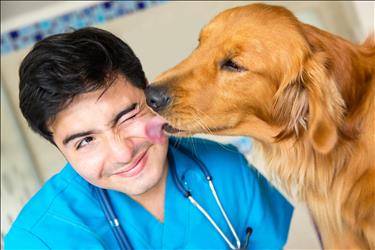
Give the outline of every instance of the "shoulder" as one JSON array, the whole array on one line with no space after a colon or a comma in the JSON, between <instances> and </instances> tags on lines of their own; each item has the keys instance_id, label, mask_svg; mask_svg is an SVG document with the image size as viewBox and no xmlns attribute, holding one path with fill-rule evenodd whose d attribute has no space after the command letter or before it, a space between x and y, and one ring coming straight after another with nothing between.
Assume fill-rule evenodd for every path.
<instances>
[{"instance_id":1,"label":"shoulder","mask_svg":"<svg viewBox=\"0 0 375 250\"><path fill-rule=\"evenodd\" d=\"M213 181L218 195L228 210L238 220L236 225L244 231L248 225L253 229L253 245L257 248L280 249L284 245L286 240L293 208L290 204L266 178L252 166L234 145L221 144L213 141L197 138L189 138L187 139L179 139L178 143L187 148L195 156L202 161L213 177ZM198 185L198 181L193 183ZM203 192L203 187L199 192Z\"/></svg>"},{"instance_id":2,"label":"shoulder","mask_svg":"<svg viewBox=\"0 0 375 250\"><path fill-rule=\"evenodd\" d=\"M13 226L7 235L5 236L4 241L4 249L30 249L31 246L34 249L50 249L46 243L39 237L29 230L17 227L18 226Z\"/></svg>"},{"instance_id":3,"label":"shoulder","mask_svg":"<svg viewBox=\"0 0 375 250\"><path fill-rule=\"evenodd\" d=\"M263 184L263 176L250 164L248 162L244 155L233 145L219 143L215 141L199 138L188 138L184 139L178 139L176 144L185 147L193 156L189 158L196 158L202 162L209 172L215 183L226 192L230 190L236 193L241 189L241 198L246 200L252 197L252 191L255 185ZM192 163L196 166L196 160L192 159ZM176 142L172 140L172 145Z\"/></svg>"},{"instance_id":4,"label":"shoulder","mask_svg":"<svg viewBox=\"0 0 375 250\"><path fill-rule=\"evenodd\" d=\"M193 137L189 138L178 139L172 138L171 143L173 144L180 145L187 149L193 155L200 160L205 164L212 174L216 173L220 175L232 176L236 176L243 175L243 172L248 172L254 174L258 174L256 170L250 165L248 163L244 155L240 152L239 152L238 148L231 144L224 144L211 140Z\"/></svg>"},{"instance_id":5,"label":"shoulder","mask_svg":"<svg viewBox=\"0 0 375 250\"><path fill-rule=\"evenodd\" d=\"M88 187L83 180L72 168L68 163L62 171L54 176L45 183L42 187L24 206L11 227L6 237L6 242L11 243L13 239L25 237L34 242L38 240L38 232L47 232L48 225L51 226L55 220L63 218L75 219L73 215L76 212L72 210L70 202L74 200L78 201L79 199L88 201L86 197L90 196ZM54 220L49 220L52 216Z\"/></svg>"},{"instance_id":6,"label":"shoulder","mask_svg":"<svg viewBox=\"0 0 375 250\"><path fill-rule=\"evenodd\" d=\"M234 145L230 144L224 144L211 140L200 138L192 137L190 138L186 138L178 139L172 138L171 141L172 145L180 145L186 148L193 154L199 158L207 159L212 160L238 160L242 155Z\"/></svg>"}]
</instances>

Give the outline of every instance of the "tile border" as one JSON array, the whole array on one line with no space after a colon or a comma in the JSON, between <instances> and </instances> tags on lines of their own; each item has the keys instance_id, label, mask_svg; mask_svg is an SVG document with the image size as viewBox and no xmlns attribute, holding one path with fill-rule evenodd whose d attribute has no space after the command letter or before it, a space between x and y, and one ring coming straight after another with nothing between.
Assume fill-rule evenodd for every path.
<instances>
[{"instance_id":1,"label":"tile border","mask_svg":"<svg viewBox=\"0 0 375 250\"><path fill-rule=\"evenodd\" d=\"M104 1L94 5L51 18L45 19L38 22L20 27L7 32L1 33L1 55L5 55L31 46L41 39L54 34L66 32L72 30L104 23L110 20L120 17L158 5L168 1Z\"/></svg>"}]
</instances>

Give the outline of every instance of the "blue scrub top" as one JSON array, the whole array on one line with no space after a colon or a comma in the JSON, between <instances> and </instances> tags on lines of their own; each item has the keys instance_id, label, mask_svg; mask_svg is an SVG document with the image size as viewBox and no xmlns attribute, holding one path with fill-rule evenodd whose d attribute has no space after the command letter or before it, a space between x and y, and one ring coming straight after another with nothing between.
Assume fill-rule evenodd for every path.
<instances>
[{"instance_id":1,"label":"blue scrub top","mask_svg":"<svg viewBox=\"0 0 375 250\"><path fill-rule=\"evenodd\" d=\"M96 198L93 187L75 172L68 163L62 171L50 179L34 197L28 202L19 215L5 238L5 249L118 249L118 244ZM248 249L282 249L286 242L293 209L286 199L257 172L233 146L223 145L210 141L192 138L179 140L204 162L211 173L216 190L226 212L243 245L246 237L246 228L250 226L253 230ZM124 194L116 191L108 191L116 214L134 248L141 249L172 249L176 248L195 249L229 249L227 244L204 216L178 190L168 170L164 215L164 223L161 223L139 204ZM175 158L177 172L182 181L188 184L195 199L206 209L233 244L235 240L218 207L203 174L193 160L171 145L169 149Z\"/></svg>"}]
</instances>

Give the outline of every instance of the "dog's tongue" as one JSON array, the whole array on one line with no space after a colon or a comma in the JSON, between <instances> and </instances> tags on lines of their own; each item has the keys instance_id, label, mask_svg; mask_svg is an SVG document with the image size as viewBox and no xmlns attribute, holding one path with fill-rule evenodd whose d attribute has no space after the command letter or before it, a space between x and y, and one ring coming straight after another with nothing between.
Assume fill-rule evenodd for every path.
<instances>
[{"instance_id":1,"label":"dog's tongue","mask_svg":"<svg viewBox=\"0 0 375 250\"><path fill-rule=\"evenodd\" d=\"M164 143L166 141L167 137L163 130L163 125L167 123L167 121L163 118L162 117L157 115L148 122L145 129L146 135L152 142L160 144Z\"/></svg>"}]
</instances>

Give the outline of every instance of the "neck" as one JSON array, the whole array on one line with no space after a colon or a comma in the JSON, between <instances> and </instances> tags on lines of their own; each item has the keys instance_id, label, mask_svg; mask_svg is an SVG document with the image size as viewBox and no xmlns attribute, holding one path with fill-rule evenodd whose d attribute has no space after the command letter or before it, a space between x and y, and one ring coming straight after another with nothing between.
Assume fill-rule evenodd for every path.
<instances>
[{"instance_id":1,"label":"neck","mask_svg":"<svg viewBox=\"0 0 375 250\"><path fill-rule=\"evenodd\" d=\"M254 146L253 157L255 160L254 164L262 165L267 174L271 179L272 182L284 190L290 195L295 198L306 200L306 193L315 193L316 196L324 197L328 194L330 185L332 182L335 172L335 166L330 166L331 156L322 157L314 151L313 147L305 140L300 140L292 142L292 140L275 143L267 143L258 141L254 141ZM325 168L320 166L326 166Z\"/></svg>"},{"instance_id":2,"label":"neck","mask_svg":"<svg viewBox=\"0 0 375 250\"><path fill-rule=\"evenodd\" d=\"M164 171L162 177L156 185L146 192L140 195L135 196L131 196L131 198L140 204L156 218L159 222L163 223L164 221L164 206L165 194L167 174L168 170L168 166L164 167ZM168 165L168 161L166 161L165 165Z\"/></svg>"}]
</instances>

